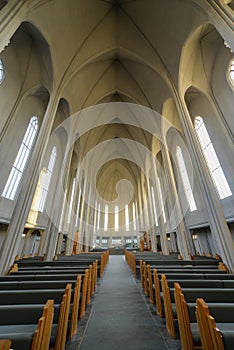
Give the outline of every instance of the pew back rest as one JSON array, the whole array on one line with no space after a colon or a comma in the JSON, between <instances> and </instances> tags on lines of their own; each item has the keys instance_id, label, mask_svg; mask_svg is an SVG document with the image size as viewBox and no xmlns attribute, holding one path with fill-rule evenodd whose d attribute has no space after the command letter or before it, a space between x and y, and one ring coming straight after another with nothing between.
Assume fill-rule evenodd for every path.
<instances>
[{"instance_id":1,"label":"pew back rest","mask_svg":"<svg viewBox=\"0 0 234 350\"><path fill-rule=\"evenodd\" d=\"M63 294L64 294L64 289L50 289L46 290L18 290L4 291L0 291L0 305L13 304L11 305L22 304L41 304L46 303L47 300L53 298L55 303L57 304L61 302Z\"/></svg>"},{"instance_id":2,"label":"pew back rest","mask_svg":"<svg viewBox=\"0 0 234 350\"><path fill-rule=\"evenodd\" d=\"M22 305L0 305L0 325L13 325L17 323L18 324L36 324L39 318L41 317L43 310L44 305L42 304L26 304ZM60 304L55 304L54 307L54 323L58 320Z\"/></svg>"}]
</instances>

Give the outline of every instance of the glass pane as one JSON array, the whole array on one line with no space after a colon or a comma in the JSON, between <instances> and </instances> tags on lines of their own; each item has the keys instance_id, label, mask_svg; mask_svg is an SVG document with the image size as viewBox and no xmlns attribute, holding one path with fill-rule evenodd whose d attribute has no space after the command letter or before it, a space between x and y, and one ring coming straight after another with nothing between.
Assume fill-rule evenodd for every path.
<instances>
[{"instance_id":1,"label":"glass pane","mask_svg":"<svg viewBox=\"0 0 234 350\"><path fill-rule=\"evenodd\" d=\"M183 185L185 192L186 197L189 204L190 211L193 211L197 209L195 201L191 187L187 171L184 160L181 148L178 146L176 150L177 161L179 166L179 169Z\"/></svg>"},{"instance_id":2,"label":"glass pane","mask_svg":"<svg viewBox=\"0 0 234 350\"><path fill-rule=\"evenodd\" d=\"M107 231L108 227L108 205L105 205L105 209L104 222L104 231Z\"/></svg>"},{"instance_id":3,"label":"glass pane","mask_svg":"<svg viewBox=\"0 0 234 350\"><path fill-rule=\"evenodd\" d=\"M0 58L0 85L3 80L4 78L4 68L2 60Z\"/></svg>"},{"instance_id":4,"label":"glass pane","mask_svg":"<svg viewBox=\"0 0 234 350\"><path fill-rule=\"evenodd\" d=\"M229 186L223 171L216 153L210 138L203 120L200 116L195 118L195 129L197 133L198 137L200 143L210 172L219 197L221 199L225 198L233 194L232 193Z\"/></svg>"},{"instance_id":5,"label":"glass pane","mask_svg":"<svg viewBox=\"0 0 234 350\"><path fill-rule=\"evenodd\" d=\"M30 120L29 124L26 131L22 142L18 152L11 171L4 189L2 193L2 196L9 199L14 200L18 191L22 178L25 169L31 154L32 148L36 138L38 127L38 121L37 117L33 116Z\"/></svg>"}]
</instances>

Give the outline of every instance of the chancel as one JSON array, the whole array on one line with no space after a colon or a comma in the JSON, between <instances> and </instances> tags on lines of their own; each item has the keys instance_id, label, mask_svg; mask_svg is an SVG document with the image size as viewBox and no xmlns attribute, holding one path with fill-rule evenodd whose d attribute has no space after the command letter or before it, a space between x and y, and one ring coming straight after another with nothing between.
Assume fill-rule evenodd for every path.
<instances>
[{"instance_id":1,"label":"chancel","mask_svg":"<svg viewBox=\"0 0 234 350\"><path fill-rule=\"evenodd\" d=\"M103 350L110 349L233 350L234 338L234 170L234 0L0 0L0 258L0 350Z\"/></svg>"}]
</instances>

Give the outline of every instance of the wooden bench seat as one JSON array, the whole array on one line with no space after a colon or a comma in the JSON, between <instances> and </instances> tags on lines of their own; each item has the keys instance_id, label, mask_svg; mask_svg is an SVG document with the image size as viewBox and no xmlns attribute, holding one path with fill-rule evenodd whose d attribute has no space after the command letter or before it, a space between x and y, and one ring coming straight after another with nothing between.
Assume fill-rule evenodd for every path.
<instances>
[{"instance_id":1,"label":"wooden bench seat","mask_svg":"<svg viewBox=\"0 0 234 350\"><path fill-rule=\"evenodd\" d=\"M96 260L94 259L95 260L91 260L73 261L60 260L50 261L17 261L18 267L24 269L22 268L39 267L74 267L72 266L79 267L86 267L93 263Z\"/></svg>"},{"instance_id":2,"label":"wooden bench seat","mask_svg":"<svg viewBox=\"0 0 234 350\"><path fill-rule=\"evenodd\" d=\"M152 259L142 258L144 259L136 260L136 265L137 267L140 266L140 260L144 261L147 264L151 264L149 265L157 267L161 266L165 266L166 267L167 265L174 266L199 266L213 266L218 267L219 263L219 261L215 259L213 260L205 260L207 259L201 260L176 260L168 259L170 260L162 259L158 260Z\"/></svg>"},{"instance_id":3,"label":"wooden bench seat","mask_svg":"<svg viewBox=\"0 0 234 350\"><path fill-rule=\"evenodd\" d=\"M42 290L10 290L5 291L0 290L0 305L6 305L10 304L14 305L21 304L42 304L46 303L47 299L53 298L55 303L60 303L62 299L64 293L64 289L45 289L47 290L42 289Z\"/></svg>"},{"instance_id":4,"label":"wooden bench seat","mask_svg":"<svg viewBox=\"0 0 234 350\"><path fill-rule=\"evenodd\" d=\"M234 288L198 288L194 287L192 288L183 288L183 293L185 298L187 302L195 302L197 298L204 298L208 302L217 302L234 303ZM172 337L176 338L176 333L174 323L175 318L176 320L175 314L173 314L173 309L172 305L175 303L175 299L174 288L169 288L165 275L162 275L161 283L162 285L163 299L165 316L167 329L169 333Z\"/></svg>"},{"instance_id":5,"label":"wooden bench seat","mask_svg":"<svg viewBox=\"0 0 234 350\"><path fill-rule=\"evenodd\" d=\"M20 294L14 294L14 290L10 289L10 293L7 293L10 298L6 298L6 295L0 293L0 304L19 303L19 298L21 298L21 303L25 304L29 302L29 300L34 300L34 293L37 299L37 303L40 303L41 299L37 297L37 294L40 293L40 298L44 294L44 298L48 298L50 294L55 300L55 302L59 302L59 298L61 299L62 293L68 281L39 281L18 282L17 289L15 289L15 293L16 292L20 291ZM74 334L76 334L79 310L81 314L80 318L84 315L87 304L92 292L91 285L89 287L87 282L91 283L91 281L88 281L89 277L89 270L86 270L86 273L83 278L82 289L82 294L81 291L81 280L82 276L78 275L76 279L70 283L71 287L73 291L73 296L71 306L70 318L71 322L71 328L69 336L70 340ZM0 292L4 291L4 283L7 283L7 287L9 288L10 284L16 282L0 282ZM25 297L22 295L26 294L31 291L32 291L27 298L27 301L25 301ZM54 290L59 291L59 297L55 297ZM12 298L14 298L14 302L10 302ZM30 288L35 288L34 290ZM87 297L87 292L89 294ZM45 292L48 290L48 293ZM26 288L28 289L21 289Z\"/></svg>"},{"instance_id":6,"label":"wooden bench seat","mask_svg":"<svg viewBox=\"0 0 234 350\"><path fill-rule=\"evenodd\" d=\"M203 280L207 279L211 280L221 280L219 279L226 280L234 280L234 274L228 274L224 272L212 273L213 274L204 272L200 273L190 273L192 274L184 273L171 273L165 272L167 273L159 272L158 271L158 275L160 278L162 274L166 275L167 278L171 280L174 279L175 281L178 279L185 279L190 280L194 279L197 280L201 279Z\"/></svg>"},{"instance_id":7,"label":"wooden bench seat","mask_svg":"<svg viewBox=\"0 0 234 350\"><path fill-rule=\"evenodd\" d=\"M161 270L155 269L152 270L150 265L143 263L141 271L141 279L142 287L146 295L150 297L150 303L156 304L156 308L157 314L161 317L163 317L163 312L161 296L161 287L160 278L163 274ZM199 283L202 288L203 284L202 281L208 281L207 278L209 277L212 281L210 286L208 282L204 285L208 287L227 288L234 288L234 275L232 275L233 280L228 280L226 284L224 282L220 282L221 277L225 281L226 276L230 276L225 271L217 274L208 274L208 275L204 272L203 274L197 274L193 275L193 273L188 274L186 271L181 274L171 274L166 273L166 277L167 276L171 277L170 286L173 286L173 282L183 279L186 287L192 286L198 281L199 281L197 285L199 288ZM213 275L215 277L213 280Z\"/></svg>"},{"instance_id":8,"label":"wooden bench seat","mask_svg":"<svg viewBox=\"0 0 234 350\"><path fill-rule=\"evenodd\" d=\"M14 281L43 281L62 280L76 280L78 275L76 272L71 274L67 274L63 272L64 273L58 274L23 274L25 275L17 274L17 271L16 273L12 273L9 275L0 276L0 284L1 282ZM84 276L84 273L80 274L80 273L78 274Z\"/></svg>"},{"instance_id":9,"label":"wooden bench seat","mask_svg":"<svg viewBox=\"0 0 234 350\"><path fill-rule=\"evenodd\" d=\"M35 318L31 315L28 314L29 318L27 321L31 321L34 323L7 325L0 325L0 338L4 339L8 339L11 341L12 345L11 345L14 350L36 350L43 349L48 350L49 348L51 333L52 329L52 325L54 314L54 304L53 300L48 300L44 307L40 308L40 313L35 315ZM8 317L7 318L8 322L10 317L10 312L8 316L5 309L4 316ZM14 322L18 321L17 317L13 316ZM1 324L2 322L5 320L1 320Z\"/></svg>"},{"instance_id":10,"label":"wooden bench seat","mask_svg":"<svg viewBox=\"0 0 234 350\"><path fill-rule=\"evenodd\" d=\"M42 346L35 349L35 350L39 350L43 349L47 350L50 343L50 349L59 350L64 350L67 337L68 323L70 306L71 296L71 285L68 284L63 294L61 303L59 307L59 312L58 317L52 325L51 323L51 329L48 346L46 347ZM29 338L30 328L33 328L33 325L25 324L20 325L12 325L0 326L0 333L1 331L1 327L6 337L7 336L10 340L11 339L13 344L18 344L15 346L15 350L31 349L31 348L20 347L22 343L25 347L27 342L29 345ZM46 336L43 332L42 340ZM38 298L34 301L38 302ZM32 345L32 350L34 350L33 345ZM25 337L24 343L22 342ZM23 331L26 329L26 332Z\"/></svg>"},{"instance_id":11,"label":"wooden bench seat","mask_svg":"<svg viewBox=\"0 0 234 350\"><path fill-rule=\"evenodd\" d=\"M32 274L64 274L62 273L70 274L74 273L78 274L81 273L85 271L85 269L76 269L78 268L69 269L63 268L65 269L59 268L61 269L52 268L44 269L46 268L43 268L39 269L25 269L10 273L13 275L17 274L21 275Z\"/></svg>"},{"instance_id":12,"label":"wooden bench seat","mask_svg":"<svg viewBox=\"0 0 234 350\"><path fill-rule=\"evenodd\" d=\"M179 284L175 282L175 298L177 313L180 335L180 339L182 344L182 348L188 350L192 350L196 348L201 348L201 346L206 350L224 350L223 344L221 340L221 347L217 347L213 344L210 348L202 340L202 336L201 332L207 332L204 325L200 328L196 321L195 313L197 303L187 303L181 288ZM218 324L226 331L232 333L232 336L227 336L226 340L228 344L232 337L232 347L225 347L225 349L231 350L233 346L234 324L233 325L234 315L234 303L208 303L210 310L225 323ZM206 339L210 340L212 335L209 335Z\"/></svg>"},{"instance_id":13,"label":"wooden bench seat","mask_svg":"<svg viewBox=\"0 0 234 350\"><path fill-rule=\"evenodd\" d=\"M11 341L8 339L3 339L5 340L0 339L0 349L3 350L10 350L11 346Z\"/></svg>"},{"instance_id":14,"label":"wooden bench seat","mask_svg":"<svg viewBox=\"0 0 234 350\"><path fill-rule=\"evenodd\" d=\"M76 279L73 280L65 280L61 281L57 280L51 281L50 280L44 281L46 280L38 281L11 281L7 282L3 281L4 282L0 281L0 290L18 290L16 289L26 290L35 289L33 290L44 289L54 289L56 288L61 289L65 288L67 283L71 283L73 289L76 283Z\"/></svg>"},{"instance_id":15,"label":"wooden bench seat","mask_svg":"<svg viewBox=\"0 0 234 350\"><path fill-rule=\"evenodd\" d=\"M234 306L228 304L227 307L223 306L215 306L206 304L203 298L198 298L196 301L196 314L199 328L200 332L201 342L204 349L211 350L215 349L224 350L232 350L234 342Z\"/></svg>"},{"instance_id":16,"label":"wooden bench seat","mask_svg":"<svg viewBox=\"0 0 234 350\"><path fill-rule=\"evenodd\" d=\"M7 339L0 339L0 349L3 350L10 350L11 346L11 340Z\"/></svg>"},{"instance_id":17,"label":"wooden bench seat","mask_svg":"<svg viewBox=\"0 0 234 350\"><path fill-rule=\"evenodd\" d=\"M214 279L208 280L209 279L201 280L185 280L181 279L173 280L175 279L169 280L167 277L167 282L169 287L172 288L174 287L174 283L177 282L181 285L182 288L194 288L192 287L201 288L234 288L234 280L212 280Z\"/></svg>"}]
</instances>

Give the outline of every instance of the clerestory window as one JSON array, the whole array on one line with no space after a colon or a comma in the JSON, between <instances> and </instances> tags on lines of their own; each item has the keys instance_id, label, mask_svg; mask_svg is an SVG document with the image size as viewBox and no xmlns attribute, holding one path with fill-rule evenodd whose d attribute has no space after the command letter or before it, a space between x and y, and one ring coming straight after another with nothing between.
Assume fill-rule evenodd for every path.
<instances>
[{"instance_id":1,"label":"clerestory window","mask_svg":"<svg viewBox=\"0 0 234 350\"><path fill-rule=\"evenodd\" d=\"M9 176L6 184L2 193L2 196L8 199L13 200L15 199L19 189L23 177L24 171L28 162L35 142L38 129L38 118L34 115L30 120L30 121L25 134L19 150L15 160Z\"/></svg>"},{"instance_id":2,"label":"clerestory window","mask_svg":"<svg viewBox=\"0 0 234 350\"><path fill-rule=\"evenodd\" d=\"M213 180L215 186L219 197L221 199L225 198L232 195L230 188L222 168L219 161L212 143L202 117L198 116L195 119L195 129L197 133L205 158Z\"/></svg>"},{"instance_id":3,"label":"clerestory window","mask_svg":"<svg viewBox=\"0 0 234 350\"><path fill-rule=\"evenodd\" d=\"M194 211L197 209L191 186L190 183L187 171L184 160L181 148L178 145L176 149L176 153L177 161L179 166L179 170L183 185L186 197L189 205L190 211Z\"/></svg>"}]
</instances>

